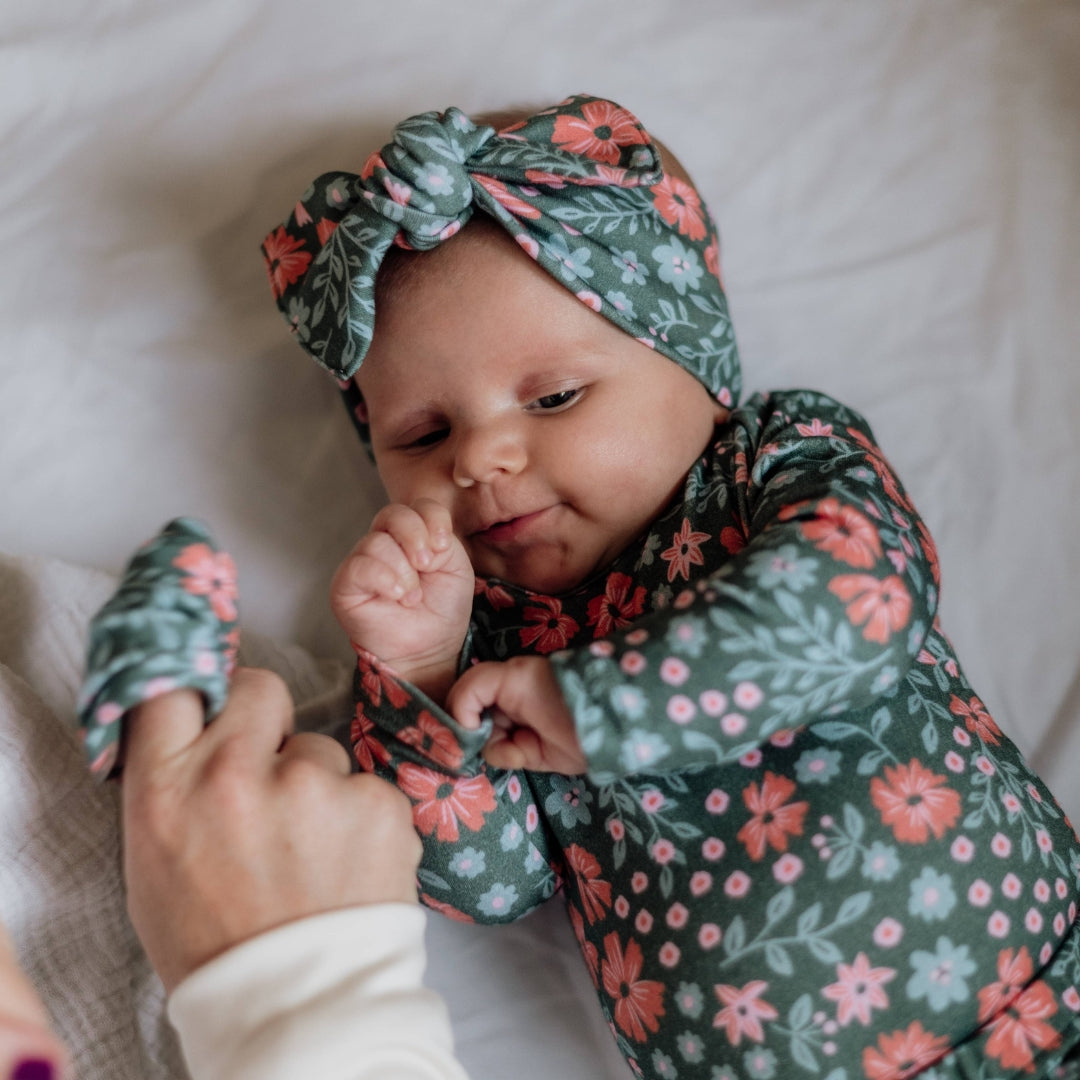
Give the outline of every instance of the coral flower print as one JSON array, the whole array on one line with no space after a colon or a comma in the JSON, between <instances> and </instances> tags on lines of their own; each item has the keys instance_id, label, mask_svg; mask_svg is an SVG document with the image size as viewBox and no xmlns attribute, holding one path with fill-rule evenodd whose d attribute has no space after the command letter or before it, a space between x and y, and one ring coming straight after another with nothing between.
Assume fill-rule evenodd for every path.
<instances>
[{"instance_id":1,"label":"coral flower print","mask_svg":"<svg viewBox=\"0 0 1080 1080\"><path fill-rule=\"evenodd\" d=\"M459 744L452 731L439 721L428 710L422 710L419 714L415 725L402 729L398 734L398 738L404 743L414 747L433 763L440 767L452 770L457 769L463 759L463 754Z\"/></svg>"},{"instance_id":2,"label":"coral flower print","mask_svg":"<svg viewBox=\"0 0 1080 1080\"><path fill-rule=\"evenodd\" d=\"M709 534L693 530L688 518L684 518L680 530L674 534L671 546L661 553L661 557L668 563L667 580L672 583L678 575L688 579L691 565L704 565L704 558L700 550L701 543L709 539Z\"/></svg>"},{"instance_id":3,"label":"coral flower print","mask_svg":"<svg viewBox=\"0 0 1080 1080\"><path fill-rule=\"evenodd\" d=\"M1033 1048L1044 1050L1054 1048L1060 1040L1060 1034L1045 1021L1057 1012L1057 1004L1053 993L1043 980L1030 981L1033 974L1033 964L1026 947L1022 947L1014 953L1014 949L1002 949L998 959L998 980L982 988L978 993L980 1023L990 1021L989 1028L992 1032L986 1046L987 1055L999 1061L1003 1068L1031 1070L1033 1065Z\"/></svg>"},{"instance_id":4,"label":"coral flower print","mask_svg":"<svg viewBox=\"0 0 1080 1080\"><path fill-rule=\"evenodd\" d=\"M264 256L272 291L275 299L281 297L287 287L293 284L304 275L312 259L310 252L303 251L304 241L288 234L283 225L265 239L263 246Z\"/></svg>"},{"instance_id":5,"label":"coral flower print","mask_svg":"<svg viewBox=\"0 0 1080 1080\"><path fill-rule=\"evenodd\" d=\"M925 1030L917 1019L907 1029L878 1036L877 1047L868 1047L863 1050L863 1069L868 1080L907 1080L947 1053L949 1048L949 1040L943 1036L937 1036Z\"/></svg>"},{"instance_id":6,"label":"coral flower print","mask_svg":"<svg viewBox=\"0 0 1080 1080\"><path fill-rule=\"evenodd\" d=\"M903 580L894 575L882 580L863 574L839 575L829 583L829 590L845 602L849 602L846 608L846 614L853 625L863 626L863 638L885 646L893 634L906 626L910 617L911 599Z\"/></svg>"},{"instance_id":7,"label":"coral flower print","mask_svg":"<svg viewBox=\"0 0 1080 1080\"><path fill-rule=\"evenodd\" d=\"M541 216L541 211L511 192L505 183L490 177L477 174L473 179L478 183L502 206L516 217L535 219Z\"/></svg>"},{"instance_id":8,"label":"coral flower print","mask_svg":"<svg viewBox=\"0 0 1080 1080\"><path fill-rule=\"evenodd\" d=\"M630 575L616 572L609 575L603 596L595 597L588 602L588 625L595 627L594 634L597 638L607 637L614 629L625 629L642 612L646 593L644 586L635 587Z\"/></svg>"},{"instance_id":9,"label":"coral flower print","mask_svg":"<svg viewBox=\"0 0 1080 1080\"><path fill-rule=\"evenodd\" d=\"M484 815L495 810L495 794L490 782L485 775L456 778L406 762L400 766L397 776L397 786L414 801L413 816L417 829L426 837L434 832L438 841L456 841L459 837L459 822L471 831L479 831L483 825Z\"/></svg>"},{"instance_id":10,"label":"coral flower print","mask_svg":"<svg viewBox=\"0 0 1080 1080\"><path fill-rule=\"evenodd\" d=\"M543 607L526 607L523 612L525 619L534 625L521 629L520 636L522 645L526 647L533 646L538 653L545 655L565 647L569 641L578 631L580 625L570 616L563 613L561 600L549 597L537 597Z\"/></svg>"},{"instance_id":11,"label":"coral flower print","mask_svg":"<svg viewBox=\"0 0 1080 1080\"><path fill-rule=\"evenodd\" d=\"M728 985L716 985L713 990L723 1007L713 1017L713 1028L724 1028L728 1041L733 1045L739 1045L743 1037L755 1042L762 1042L764 1038L763 1021L776 1020L779 1014L775 1007L760 997L768 988L768 982L761 980L753 980L741 988Z\"/></svg>"},{"instance_id":12,"label":"coral flower print","mask_svg":"<svg viewBox=\"0 0 1080 1080\"><path fill-rule=\"evenodd\" d=\"M657 981L640 979L643 962L641 948L631 937L624 951L617 932L613 931L603 939L605 955L601 963L601 976L604 989L614 1003L614 1018L617 1025L626 1035L639 1042L646 1040L646 1030L655 1033L659 1026L659 1018L665 1014L663 1003L664 985Z\"/></svg>"},{"instance_id":13,"label":"coral flower print","mask_svg":"<svg viewBox=\"0 0 1080 1080\"><path fill-rule=\"evenodd\" d=\"M579 845L571 844L565 851L567 865L574 872L581 902L590 925L604 916L606 909L611 906L611 884L600 879L601 869L599 862L593 855Z\"/></svg>"},{"instance_id":14,"label":"coral flower print","mask_svg":"<svg viewBox=\"0 0 1080 1080\"><path fill-rule=\"evenodd\" d=\"M907 765L885 766L885 778L874 777L870 783L871 800L881 814L883 823L891 827L897 840L904 843L925 844L930 834L939 840L956 822L962 809L959 792L947 786L946 778L926 768L915 758Z\"/></svg>"},{"instance_id":15,"label":"coral flower print","mask_svg":"<svg viewBox=\"0 0 1080 1080\"><path fill-rule=\"evenodd\" d=\"M613 165L618 163L622 146L646 143L646 136L630 113L608 101L593 101L582 106L582 118L562 114L556 118L552 139L556 146L574 153L582 154L594 160Z\"/></svg>"},{"instance_id":16,"label":"coral flower print","mask_svg":"<svg viewBox=\"0 0 1080 1080\"><path fill-rule=\"evenodd\" d=\"M803 820L809 805L806 801L787 802L796 791L796 784L788 778L766 771L760 788L755 780L743 790L743 801L753 817L737 832L737 839L744 844L751 859L758 861L763 858L767 847L782 852L787 850L788 836L801 835L803 828Z\"/></svg>"},{"instance_id":17,"label":"coral flower print","mask_svg":"<svg viewBox=\"0 0 1080 1080\"><path fill-rule=\"evenodd\" d=\"M963 718L967 729L988 745L999 745L1001 734L1000 729L978 697L972 696L967 703L954 694L949 702L949 710L952 714Z\"/></svg>"},{"instance_id":18,"label":"coral flower print","mask_svg":"<svg viewBox=\"0 0 1080 1080\"><path fill-rule=\"evenodd\" d=\"M385 766L390 760L390 752L375 735L376 726L364 713L363 702L357 704L353 720L351 724L350 737L354 755L361 769L366 772L374 772L376 761Z\"/></svg>"},{"instance_id":19,"label":"coral flower print","mask_svg":"<svg viewBox=\"0 0 1080 1080\"><path fill-rule=\"evenodd\" d=\"M660 184L649 189L655 197L654 204L659 214L668 224L675 225L679 232L693 240L705 239L706 231L701 200L694 188L671 174L665 174Z\"/></svg>"},{"instance_id":20,"label":"coral flower print","mask_svg":"<svg viewBox=\"0 0 1080 1080\"><path fill-rule=\"evenodd\" d=\"M889 1001L882 985L891 981L896 975L895 969L884 967L871 967L867 954L860 952L851 965L841 963L837 965L837 982L824 987L821 992L827 998L837 1003L837 1020L841 1026L847 1026L853 1019L865 1026L870 1025L872 1009L887 1009Z\"/></svg>"},{"instance_id":21,"label":"coral flower print","mask_svg":"<svg viewBox=\"0 0 1080 1080\"><path fill-rule=\"evenodd\" d=\"M813 518L800 526L803 536L821 550L829 552L835 559L857 568L869 569L882 554L881 542L876 528L864 514L850 506L842 505L837 498L828 497L818 503ZM808 504L804 503L783 509L779 515L783 521L793 516Z\"/></svg>"},{"instance_id":22,"label":"coral flower print","mask_svg":"<svg viewBox=\"0 0 1080 1080\"><path fill-rule=\"evenodd\" d=\"M194 595L207 596L215 616L224 621L234 621L238 614L235 602L238 596L235 565L230 555L224 552L216 553L205 542L187 546L173 560L173 565L185 573L182 583L184 589Z\"/></svg>"}]
</instances>

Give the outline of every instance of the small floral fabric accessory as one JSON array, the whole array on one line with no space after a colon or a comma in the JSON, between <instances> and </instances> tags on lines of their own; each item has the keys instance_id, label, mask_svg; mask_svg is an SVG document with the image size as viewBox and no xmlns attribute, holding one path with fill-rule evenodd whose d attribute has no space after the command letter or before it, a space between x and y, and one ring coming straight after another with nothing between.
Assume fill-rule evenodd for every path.
<instances>
[{"instance_id":1,"label":"small floral fabric accessory","mask_svg":"<svg viewBox=\"0 0 1080 1080\"><path fill-rule=\"evenodd\" d=\"M224 706L239 639L236 575L232 557L219 550L206 527L191 518L180 518L169 523L159 534L138 550L126 569L117 591L91 621L86 674L77 707L86 755L92 772L102 779L116 772L123 718L130 709L161 694L181 687L194 689L205 697L208 717L213 718Z\"/></svg>"},{"instance_id":2,"label":"small floral fabric accessory","mask_svg":"<svg viewBox=\"0 0 1080 1080\"><path fill-rule=\"evenodd\" d=\"M421 113L398 124L389 143L368 158L360 174L334 172L321 175L301 197L289 219L266 238L262 247L275 300L303 348L340 380L348 381L359 368L371 343L375 318L375 278L390 245L426 252L454 236L478 209L502 225L526 253L575 296L623 330L672 359L700 380L721 404L734 405L740 392L739 361L719 273L717 229L695 187L663 171L659 151L635 115L609 101L580 94L501 130L476 124L458 108ZM362 401L350 390L364 437Z\"/></svg>"}]
</instances>

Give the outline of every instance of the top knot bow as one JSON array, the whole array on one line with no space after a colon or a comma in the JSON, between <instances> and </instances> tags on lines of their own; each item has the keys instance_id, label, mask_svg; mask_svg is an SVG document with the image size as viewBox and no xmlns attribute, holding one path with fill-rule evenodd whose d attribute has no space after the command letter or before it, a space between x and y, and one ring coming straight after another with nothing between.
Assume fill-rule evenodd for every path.
<instances>
[{"instance_id":1,"label":"top knot bow","mask_svg":"<svg viewBox=\"0 0 1080 1080\"><path fill-rule=\"evenodd\" d=\"M391 243L418 251L430 250L456 234L478 208L499 222L534 260L585 303L642 342L661 351L695 375L722 404L732 405L740 393L738 360L718 267L718 242L712 221L695 187L663 171L659 152L637 118L611 101L579 95L500 130L476 124L458 108L416 115L395 126L391 142L369 157L360 174L325 173L302 196L288 222L266 237L263 248L274 297L303 348L339 379L349 381L366 356L375 324L374 277Z\"/></svg>"}]
</instances>

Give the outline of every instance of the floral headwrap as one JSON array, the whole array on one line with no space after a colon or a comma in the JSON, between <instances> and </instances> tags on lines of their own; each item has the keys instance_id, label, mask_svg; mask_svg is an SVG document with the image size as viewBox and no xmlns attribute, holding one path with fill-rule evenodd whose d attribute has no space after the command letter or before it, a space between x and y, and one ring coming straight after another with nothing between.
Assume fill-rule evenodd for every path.
<instances>
[{"instance_id":1,"label":"floral headwrap","mask_svg":"<svg viewBox=\"0 0 1080 1080\"><path fill-rule=\"evenodd\" d=\"M609 101L580 94L501 130L478 125L457 108L419 114L396 125L391 142L369 157L360 174L326 172L302 196L288 221L268 235L262 246L275 299L302 347L339 379L366 442L366 414L351 377L361 365L372 339L375 317L374 279L390 245L426 252L456 234L478 208L501 224L529 256L582 301L646 345L656 348L698 378L721 404L733 405L739 397L740 372L733 332L719 275L717 234L697 189L663 170L659 151L634 115Z\"/></svg>"}]
</instances>

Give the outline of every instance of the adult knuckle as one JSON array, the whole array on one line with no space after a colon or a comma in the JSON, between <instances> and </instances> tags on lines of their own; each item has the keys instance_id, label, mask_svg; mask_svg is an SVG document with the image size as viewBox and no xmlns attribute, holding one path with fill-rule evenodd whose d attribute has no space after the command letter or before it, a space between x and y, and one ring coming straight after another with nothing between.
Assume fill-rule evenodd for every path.
<instances>
[{"instance_id":1,"label":"adult knuckle","mask_svg":"<svg viewBox=\"0 0 1080 1080\"><path fill-rule=\"evenodd\" d=\"M234 677L234 688L258 700L264 707L273 708L291 707L291 694L283 678L275 672L264 668L242 668L237 671Z\"/></svg>"}]
</instances>

